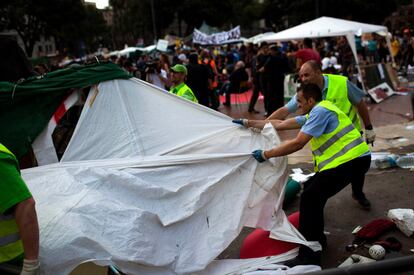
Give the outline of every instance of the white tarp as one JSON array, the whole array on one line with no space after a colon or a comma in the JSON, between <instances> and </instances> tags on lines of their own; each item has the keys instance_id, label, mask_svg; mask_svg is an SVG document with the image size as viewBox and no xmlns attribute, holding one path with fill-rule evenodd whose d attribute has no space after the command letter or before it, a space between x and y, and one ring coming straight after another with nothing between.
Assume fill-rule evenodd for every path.
<instances>
[{"instance_id":1,"label":"white tarp","mask_svg":"<svg viewBox=\"0 0 414 275\"><path fill-rule=\"evenodd\" d=\"M43 274L66 274L82 262L89 261L104 265L115 264L123 271L132 274L170 274L202 271L216 257L237 237L243 226L261 227L272 231L272 235L280 239L316 246L306 242L288 221L281 207L287 173L285 157L258 164L251 155L251 151L259 148L268 149L280 143L277 133L269 123L260 134L243 129L232 123L229 117L166 92L142 81L133 79L103 82L91 90L71 141L64 155L64 162L23 170L22 174L36 200L40 230L40 258Z\"/></svg>"}]
</instances>

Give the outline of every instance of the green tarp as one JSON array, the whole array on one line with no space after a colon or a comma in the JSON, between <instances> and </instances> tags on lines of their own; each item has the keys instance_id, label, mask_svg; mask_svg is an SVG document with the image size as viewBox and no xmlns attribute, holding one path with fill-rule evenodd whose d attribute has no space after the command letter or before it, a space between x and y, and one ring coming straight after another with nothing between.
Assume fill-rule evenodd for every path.
<instances>
[{"instance_id":1,"label":"green tarp","mask_svg":"<svg viewBox=\"0 0 414 275\"><path fill-rule=\"evenodd\" d=\"M33 77L17 83L4 82L0 82L0 123L1 127L0 136L0 142L6 146L19 158L28 152L31 144L46 126L63 99L67 96L71 89L84 88L104 81L116 79L127 79L132 76L115 64L111 63L96 63L93 64L69 68L51 72L41 77Z\"/></svg>"}]
</instances>

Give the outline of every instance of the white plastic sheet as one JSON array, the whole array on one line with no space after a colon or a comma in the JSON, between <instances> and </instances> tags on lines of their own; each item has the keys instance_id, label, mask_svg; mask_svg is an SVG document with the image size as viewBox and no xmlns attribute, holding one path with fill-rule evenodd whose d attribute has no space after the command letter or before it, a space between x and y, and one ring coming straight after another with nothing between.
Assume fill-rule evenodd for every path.
<instances>
[{"instance_id":1,"label":"white plastic sheet","mask_svg":"<svg viewBox=\"0 0 414 275\"><path fill-rule=\"evenodd\" d=\"M287 174L286 167L286 158L276 158L259 165L250 154L255 148L269 149L281 142L270 124L259 134L233 124L229 117L155 88L137 80L117 80L100 84L97 90L91 91L72 139L61 163L23 170L22 174L34 196L37 206L41 237L40 257L43 274L66 274L82 262L91 261L101 265L116 264L122 271L133 274L168 274L200 272L237 237L243 226L260 227L271 230L279 238L304 243L304 239L288 222L281 208Z\"/></svg>"}]
</instances>

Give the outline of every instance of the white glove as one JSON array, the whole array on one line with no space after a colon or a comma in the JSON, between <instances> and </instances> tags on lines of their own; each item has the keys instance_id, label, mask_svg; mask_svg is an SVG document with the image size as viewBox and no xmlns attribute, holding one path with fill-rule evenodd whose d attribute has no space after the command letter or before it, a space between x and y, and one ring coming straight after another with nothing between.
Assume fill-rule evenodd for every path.
<instances>
[{"instance_id":1,"label":"white glove","mask_svg":"<svg viewBox=\"0 0 414 275\"><path fill-rule=\"evenodd\" d=\"M374 130L373 129L371 130L367 130L366 128L365 133L365 135L366 143L371 144L373 145L375 140L376 135Z\"/></svg>"},{"instance_id":2,"label":"white glove","mask_svg":"<svg viewBox=\"0 0 414 275\"><path fill-rule=\"evenodd\" d=\"M39 274L40 264L38 259L34 260L30 260L24 259L23 263L23 267L21 272L20 275L35 275Z\"/></svg>"}]
</instances>

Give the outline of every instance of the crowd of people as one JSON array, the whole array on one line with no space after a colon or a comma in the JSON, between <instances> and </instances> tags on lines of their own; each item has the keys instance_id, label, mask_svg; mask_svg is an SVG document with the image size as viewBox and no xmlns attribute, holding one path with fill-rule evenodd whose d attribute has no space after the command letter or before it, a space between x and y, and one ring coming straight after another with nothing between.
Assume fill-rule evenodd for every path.
<instances>
[{"instance_id":1,"label":"crowd of people","mask_svg":"<svg viewBox=\"0 0 414 275\"><path fill-rule=\"evenodd\" d=\"M302 64L311 59L321 63L322 72L327 73L339 74L352 78L357 74L355 59L346 37L333 38L305 39L301 41L293 41L271 44L263 42L258 45L246 44L184 48L176 49L174 54L144 54L138 57L131 58L119 57L112 60L137 77L163 89L169 90L172 86L171 79L171 67L177 64L182 64L189 70L185 78L185 82L192 91L200 104L204 105L217 110L220 104L219 95L225 95L224 106L231 106L231 94L243 93L248 90L252 91L248 109L249 112L258 112L255 107L258 98L261 92L264 99L265 117L284 105L284 79L287 74L297 74ZM392 35L390 52L384 37L374 33L361 36L355 36L356 47L359 65L389 62L394 58L396 67L404 75L413 66L414 40L409 29L404 29L401 36L397 34Z\"/></svg>"}]
</instances>

